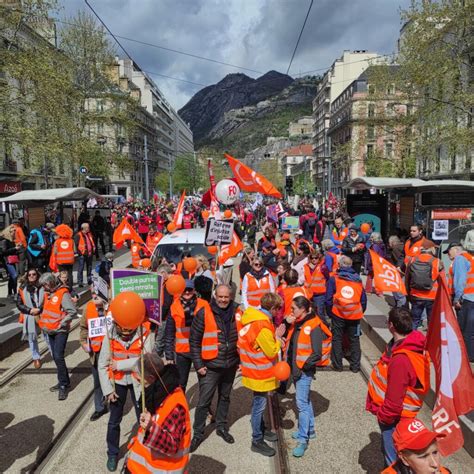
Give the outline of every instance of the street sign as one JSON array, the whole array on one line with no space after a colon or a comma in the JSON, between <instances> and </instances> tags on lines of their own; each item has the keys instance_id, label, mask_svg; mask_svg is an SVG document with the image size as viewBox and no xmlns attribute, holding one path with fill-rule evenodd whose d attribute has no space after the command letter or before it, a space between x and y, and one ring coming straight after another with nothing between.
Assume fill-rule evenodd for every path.
<instances>
[{"instance_id":1,"label":"street sign","mask_svg":"<svg viewBox=\"0 0 474 474\"><path fill-rule=\"evenodd\" d=\"M209 219L206 224L205 244L206 246L219 245L224 245L232 243L233 229L234 225L232 221L217 220L213 219Z\"/></svg>"},{"instance_id":2,"label":"street sign","mask_svg":"<svg viewBox=\"0 0 474 474\"><path fill-rule=\"evenodd\" d=\"M88 172L88 171L87 167L83 166L82 165L79 169L80 174L87 174Z\"/></svg>"}]
</instances>

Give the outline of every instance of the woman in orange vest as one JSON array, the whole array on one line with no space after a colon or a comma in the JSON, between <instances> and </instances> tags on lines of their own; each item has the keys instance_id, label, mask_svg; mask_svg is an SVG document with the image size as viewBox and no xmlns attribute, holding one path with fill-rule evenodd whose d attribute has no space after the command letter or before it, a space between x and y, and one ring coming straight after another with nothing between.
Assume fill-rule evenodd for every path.
<instances>
[{"instance_id":1,"label":"woman in orange vest","mask_svg":"<svg viewBox=\"0 0 474 474\"><path fill-rule=\"evenodd\" d=\"M297 271L293 269L290 269L285 272L284 276L284 280L286 284L286 287L280 290L279 294L282 298L284 302L283 313L284 317L290 316L291 310L291 304L293 299L297 296L303 296L307 298L311 298L311 291L304 286L298 284L298 280L299 276ZM281 321L277 319L274 321L277 327Z\"/></svg>"},{"instance_id":2,"label":"woman in orange vest","mask_svg":"<svg viewBox=\"0 0 474 474\"><path fill-rule=\"evenodd\" d=\"M93 378L94 390L94 402L95 410L89 420L94 421L106 414L108 410L104 403L104 399L99 379L98 370L98 359L104 336L102 335L95 336L89 335L90 319L102 318L105 323L105 306L106 302L95 293L93 291L92 296L92 300L88 302L80 320L80 331L79 338L82 348L89 356Z\"/></svg>"},{"instance_id":3,"label":"woman in orange vest","mask_svg":"<svg viewBox=\"0 0 474 474\"><path fill-rule=\"evenodd\" d=\"M331 346L331 332L318 316L313 313L310 300L302 296L297 296L292 300L290 309L291 315L295 320L295 324L290 330L287 337L288 344L287 359L291 367L293 380L295 384L296 392L295 396L298 413L298 430L292 434L292 438L296 440L298 444L293 451L293 456L302 458L307 448L309 440L315 438L314 415L313 407L310 397L311 384L315 376L316 366L321 365L328 365Z\"/></svg>"},{"instance_id":4,"label":"woman in orange vest","mask_svg":"<svg viewBox=\"0 0 474 474\"><path fill-rule=\"evenodd\" d=\"M273 293L275 290L275 284L274 279L267 269L264 268L264 264L262 258L254 258L251 265L252 269L244 277L242 284L242 304L245 310L249 307L257 307L260 305L260 301L264 294L269 293Z\"/></svg>"},{"instance_id":5,"label":"woman in orange vest","mask_svg":"<svg viewBox=\"0 0 474 474\"><path fill-rule=\"evenodd\" d=\"M40 278L39 283L44 288L46 295L44 301L43 307L38 324L42 330L54 361L57 368L58 384L50 388L51 391L58 391L58 400L62 401L67 398L67 391L70 385L69 375L65 360L65 350L70 328L70 321L76 316L77 312L75 305L71 299L68 287L58 283L58 281L54 275L50 273L45 273Z\"/></svg>"},{"instance_id":6,"label":"woman in orange vest","mask_svg":"<svg viewBox=\"0 0 474 474\"><path fill-rule=\"evenodd\" d=\"M249 307L242 316L242 327L239 332L238 345L241 365L242 385L253 392L253 399L251 413L252 439L251 450L268 457L274 456L277 452L264 441L278 441L277 434L265 430L263 416L266 406L268 393L278 388L278 382L274 375L273 366L276 362L282 345L281 338L285 330L285 326L281 325L275 330L272 320L283 306L283 301L280 296L273 293L267 293L262 297L260 309Z\"/></svg>"},{"instance_id":7,"label":"woman in orange vest","mask_svg":"<svg viewBox=\"0 0 474 474\"><path fill-rule=\"evenodd\" d=\"M140 427L137 434L131 441L126 461L127 472L134 473L163 473L167 472L184 473L188 463L191 438L191 427L189 409L185 395L179 384L179 376L175 365L165 365L156 352L144 355L145 405L147 410L140 415Z\"/></svg>"},{"instance_id":8,"label":"woman in orange vest","mask_svg":"<svg viewBox=\"0 0 474 474\"><path fill-rule=\"evenodd\" d=\"M141 392L140 378L138 371L138 363L142 350L145 354L154 350L154 339L147 328L145 324L135 329L126 329L121 327L114 321L110 329L104 337L100 351L98 365L99 380L104 397L108 401L110 414L107 430L107 469L112 472L117 469L120 441L120 427L129 390L138 420L141 412L138 403Z\"/></svg>"},{"instance_id":9,"label":"woman in orange vest","mask_svg":"<svg viewBox=\"0 0 474 474\"><path fill-rule=\"evenodd\" d=\"M189 340L192 322L195 316L199 313L203 318L210 314L211 310L208 302L202 299L197 297L193 280L186 280L185 289L183 293L180 297L175 299L170 308L170 316L167 321L165 331L165 357L168 363L176 363L180 377L180 385L184 391L187 385L192 362Z\"/></svg>"},{"instance_id":10,"label":"woman in orange vest","mask_svg":"<svg viewBox=\"0 0 474 474\"><path fill-rule=\"evenodd\" d=\"M437 443L437 439L444 437L445 434L429 430L418 418L410 418L401 420L393 434L393 440L395 448L397 452L397 459L388 467L381 474L417 474L434 473L449 474L452 472L441 465L441 459Z\"/></svg>"},{"instance_id":11,"label":"woman in orange vest","mask_svg":"<svg viewBox=\"0 0 474 474\"><path fill-rule=\"evenodd\" d=\"M130 250L131 254L131 258L132 266L135 268L141 267L142 259L146 258L148 253L144 245L137 242L132 242Z\"/></svg>"},{"instance_id":12,"label":"woman in orange vest","mask_svg":"<svg viewBox=\"0 0 474 474\"><path fill-rule=\"evenodd\" d=\"M311 293L311 299L313 307L319 316L325 323L327 320L325 305L326 283L329 277L329 272L325 264L324 256L319 249L315 249L308 257L308 263L304 265L305 286Z\"/></svg>"},{"instance_id":13,"label":"woman in orange vest","mask_svg":"<svg viewBox=\"0 0 474 474\"><path fill-rule=\"evenodd\" d=\"M60 224L52 231L57 234L58 238L54 241L50 258L49 265L54 272L61 271L67 271L69 280L70 288L73 286L73 266L75 258L74 255L74 249L73 230L68 226L64 224Z\"/></svg>"}]
</instances>

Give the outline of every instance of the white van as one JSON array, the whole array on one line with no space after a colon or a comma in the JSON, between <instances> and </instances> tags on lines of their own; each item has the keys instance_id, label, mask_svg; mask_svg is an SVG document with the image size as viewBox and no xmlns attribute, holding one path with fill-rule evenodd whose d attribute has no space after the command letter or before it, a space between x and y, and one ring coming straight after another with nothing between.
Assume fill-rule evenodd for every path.
<instances>
[{"instance_id":1,"label":"white van","mask_svg":"<svg viewBox=\"0 0 474 474\"><path fill-rule=\"evenodd\" d=\"M181 261L184 255L190 255L192 256L202 254L209 259L216 258L208 253L207 248L204 244L205 238L205 228L198 228L196 229L180 229L172 233L165 235L160 241L156 247L153 254L153 258L160 257L165 257L167 261L176 263Z\"/></svg>"}]
</instances>

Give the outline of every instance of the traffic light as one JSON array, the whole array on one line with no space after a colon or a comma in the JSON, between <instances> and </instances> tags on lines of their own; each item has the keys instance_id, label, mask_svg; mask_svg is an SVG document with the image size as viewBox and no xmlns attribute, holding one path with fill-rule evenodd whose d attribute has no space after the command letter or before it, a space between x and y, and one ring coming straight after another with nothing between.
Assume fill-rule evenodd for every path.
<instances>
[{"instance_id":1,"label":"traffic light","mask_svg":"<svg viewBox=\"0 0 474 474\"><path fill-rule=\"evenodd\" d=\"M286 176L285 188L288 195L291 195L293 192L293 177L291 176Z\"/></svg>"}]
</instances>

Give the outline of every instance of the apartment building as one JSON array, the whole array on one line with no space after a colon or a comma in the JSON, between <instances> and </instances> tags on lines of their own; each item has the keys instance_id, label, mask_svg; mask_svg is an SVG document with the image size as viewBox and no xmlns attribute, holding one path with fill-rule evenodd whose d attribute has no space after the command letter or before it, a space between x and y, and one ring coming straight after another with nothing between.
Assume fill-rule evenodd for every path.
<instances>
[{"instance_id":1,"label":"apartment building","mask_svg":"<svg viewBox=\"0 0 474 474\"><path fill-rule=\"evenodd\" d=\"M378 53L372 53L365 50L357 50L353 51L345 50L340 58L335 61L324 75L318 87L317 93L313 101L313 119L314 119L312 136L313 146L313 154L315 158L315 164L312 179L317 186L318 192L322 192L323 188L324 174L327 170L328 147L327 132L330 126L331 110L331 105L336 98L372 63L378 61L379 57Z\"/></svg>"}]
</instances>

